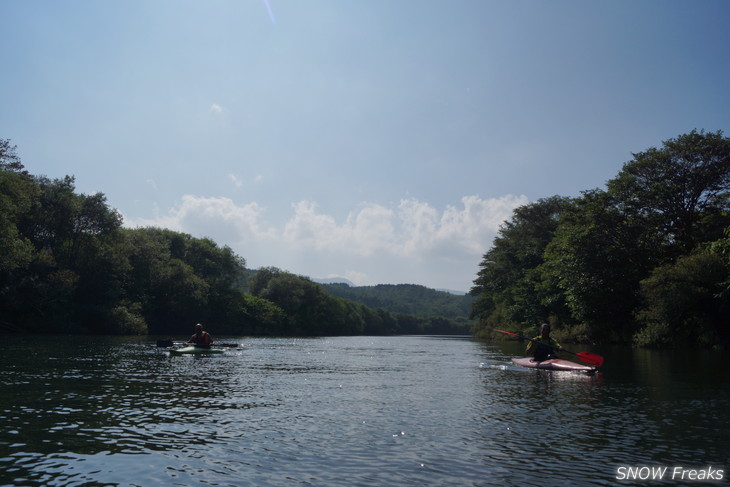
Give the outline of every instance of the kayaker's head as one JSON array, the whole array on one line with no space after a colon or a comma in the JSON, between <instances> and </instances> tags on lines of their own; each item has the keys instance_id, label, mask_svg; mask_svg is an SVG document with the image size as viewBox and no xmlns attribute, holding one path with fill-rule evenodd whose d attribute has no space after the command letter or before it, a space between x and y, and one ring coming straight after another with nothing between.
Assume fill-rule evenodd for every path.
<instances>
[{"instance_id":1,"label":"kayaker's head","mask_svg":"<svg viewBox=\"0 0 730 487\"><path fill-rule=\"evenodd\" d=\"M195 332L198 333L202 332L203 330L203 325L198 323L198 324L195 325Z\"/></svg>"},{"instance_id":2,"label":"kayaker's head","mask_svg":"<svg viewBox=\"0 0 730 487\"><path fill-rule=\"evenodd\" d=\"M541 337L545 338L549 338L550 333L551 329L550 325L547 323L543 323L540 327L539 329Z\"/></svg>"}]
</instances>

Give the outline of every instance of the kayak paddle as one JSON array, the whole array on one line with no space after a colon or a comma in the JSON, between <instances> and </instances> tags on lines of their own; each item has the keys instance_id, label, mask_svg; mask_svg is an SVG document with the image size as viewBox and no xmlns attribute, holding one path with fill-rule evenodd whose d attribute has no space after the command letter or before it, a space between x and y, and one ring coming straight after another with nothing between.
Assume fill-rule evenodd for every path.
<instances>
[{"instance_id":1,"label":"kayak paddle","mask_svg":"<svg viewBox=\"0 0 730 487\"><path fill-rule=\"evenodd\" d=\"M562 349L562 351L578 356L582 360L587 363L598 367L602 366L604 362L604 357L593 353L587 352L581 352L577 353ZM533 339L525 337L522 335L502 330L495 329L495 331L515 336L522 339L526 339L555 349L558 348L537 341Z\"/></svg>"}]
</instances>

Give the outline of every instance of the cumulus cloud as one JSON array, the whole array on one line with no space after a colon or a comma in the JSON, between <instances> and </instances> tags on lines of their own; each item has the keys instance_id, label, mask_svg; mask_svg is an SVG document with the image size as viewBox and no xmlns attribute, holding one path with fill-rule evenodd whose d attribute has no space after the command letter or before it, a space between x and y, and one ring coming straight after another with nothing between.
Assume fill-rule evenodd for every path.
<instances>
[{"instance_id":1,"label":"cumulus cloud","mask_svg":"<svg viewBox=\"0 0 730 487\"><path fill-rule=\"evenodd\" d=\"M276 232L274 228L266 225L263 219L264 209L254 202L243 205L238 205L229 198L221 197L202 197L190 195L184 195L180 205L170 210L167 215L161 215L152 219L134 219L127 222L127 226L135 227L156 226L187 233L197 236L208 236L215 239L218 243L231 245L235 243L253 240L275 238Z\"/></svg>"},{"instance_id":2,"label":"cumulus cloud","mask_svg":"<svg viewBox=\"0 0 730 487\"><path fill-rule=\"evenodd\" d=\"M222 106L214 103L214 104L211 105L209 110L212 113L218 114L223 112L224 110Z\"/></svg>"},{"instance_id":3,"label":"cumulus cloud","mask_svg":"<svg viewBox=\"0 0 730 487\"><path fill-rule=\"evenodd\" d=\"M345 221L338 225L333 217L317 212L317 205L306 200L293 205L294 215L285 225L283 237L292 247L307 247L320 250L354 253L367 256L380 252L403 256L414 256L427 254L446 249L456 252L465 252L472 255L480 255L495 236L501 224L510 217L513 209L528 202L526 197L509 195L499 198L482 199L477 196L462 197L462 207L448 206L442 213L427 203L412 199L403 199L395 209L373 204L365 204L360 208L350 213Z\"/></svg>"},{"instance_id":4,"label":"cumulus cloud","mask_svg":"<svg viewBox=\"0 0 730 487\"><path fill-rule=\"evenodd\" d=\"M349 214L346 221L339 226L332 216L318 213L316 209L316 204L308 201L302 201L293 205L294 215L284 226L283 239L291 246L297 248L313 248L313 249L370 255L379 250L385 249L393 240L395 236L395 231L393 227L393 211L378 205L365 205L359 210Z\"/></svg>"},{"instance_id":5,"label":"cumulus cloud","mask_svg":"<svg viewBox=\"0 0 730 487\"><path fill-rule=\"evenodd\" d=\"M527 197L523 195L518 197L510 195L499 198L482 199L477 196L467 196L462 198L462 208L450 206L442 214L438 228L436 243L441 244L445 243L462 247L473 255L482 254L485 249L485 243L490 244L502 223L510 218L514 209L528 203Z\"/></svg>"},{"instance_id":6,"label":"cumulus cloud","mask_svg":"<svg viewBox=\"0 0 730 487\"><path fill-rule=\"evenodd\" d=\"M127 226L160 226L202 237L209 237L221 245L228 245L256 267L273 265L314 277L332 275L344 276L358 284L409 282L428 284L456 282L451 288L465 289L475 273L479 258L489 248L502 223L510 218L514 208L529 203L525 196L508 195L497 198L463 197L460 204L440 210L425 202L414 199L404 199L392 207L371 203L362 203L339 222L331 215L321 211L315 202L305 200L292 204L292 212L278 224L268 223L266 209L254 202L239 204L229 198L186 195L177 207L154 219L140 219L127 222Z\"/></svg>"}]
</instances>

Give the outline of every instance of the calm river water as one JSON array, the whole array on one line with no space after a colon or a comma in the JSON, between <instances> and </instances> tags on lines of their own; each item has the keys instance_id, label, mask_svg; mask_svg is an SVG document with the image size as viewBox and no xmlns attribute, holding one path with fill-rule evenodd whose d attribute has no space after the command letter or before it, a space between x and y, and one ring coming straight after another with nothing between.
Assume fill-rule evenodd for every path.
<instances>
[{"instance_id":1,"label":"calm river water","mask_svg":"<svg viewBox=\"0 0 730 487\"><path fill-rule=\"evenodd\" d=\"M726 485L730 476L730 383L724 354L653 352L625 348L569 349L599 353L607 357L602 372L595 376L522 369L512 365L509 358L520 353L523 346L514 342L487 344L464 338L401 337L353 337L310 339L218 338L244 346L213 357L171 357L150 338L11 337L0 356L0 486L475 486ZM628 480L630 472L644 477L653 467L662 482ZM722 480L697 480L711 475Z\"/></svg>"}]
</instances>

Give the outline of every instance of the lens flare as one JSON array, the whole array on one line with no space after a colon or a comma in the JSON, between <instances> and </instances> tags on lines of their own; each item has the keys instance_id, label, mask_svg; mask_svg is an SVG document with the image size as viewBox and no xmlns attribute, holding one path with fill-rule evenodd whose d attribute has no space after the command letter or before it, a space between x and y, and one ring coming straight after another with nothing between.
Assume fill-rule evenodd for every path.
<instances>
[{"instance_id":1,"label":"lens flare","mask_svg":"<svg viewBox=\"0 0 730 487\"><path fill-rule=\"evenodd\" d=\"M264 3L268 12L272 24L276 24L275 18L272 10L268 0L263 0Z\"/></svg>"}]
</instances>

